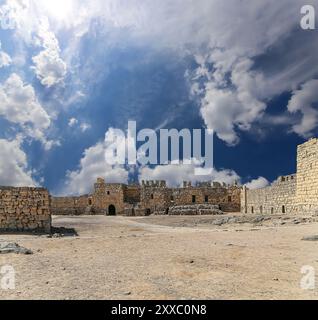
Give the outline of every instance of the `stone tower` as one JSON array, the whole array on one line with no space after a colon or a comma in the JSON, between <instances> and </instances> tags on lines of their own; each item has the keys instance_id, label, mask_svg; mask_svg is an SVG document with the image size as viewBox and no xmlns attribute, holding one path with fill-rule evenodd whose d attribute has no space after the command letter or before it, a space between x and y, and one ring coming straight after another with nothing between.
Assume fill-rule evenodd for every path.
<instances>
[{"instance_id":1,"label":"stone tower","mask_svg":"<svg viewBox=\"0 0 318 320\"><path fill-rule=\"evenodd\" d=\"M296 200L299 212L306 212L310 211L313 212L318 210L318 139L314 138L301 145L298 146L297 151L297 177Z\"/></svg>"},{"instance_id":2,"label":"stone tower","mask_svg":"<svg viewBox=\"0 0 318 320\"><path fill-rule=\"evenodd\" d=\"M106 184L104 179L102 178L97 178L97 182L94 185L95 195L102 196L105 194Z\"/></svg>"}]
</instances>

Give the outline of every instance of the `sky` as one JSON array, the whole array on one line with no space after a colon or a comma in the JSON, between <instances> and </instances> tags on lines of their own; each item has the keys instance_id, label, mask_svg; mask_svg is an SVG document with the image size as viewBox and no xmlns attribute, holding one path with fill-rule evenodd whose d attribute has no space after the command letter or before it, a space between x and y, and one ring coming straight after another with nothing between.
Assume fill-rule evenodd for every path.
<instances>
[{"instance_id":1,"label":"sky","mask_svg":"<svg viewBox=\"0 0 318 320\"><path fill-rule=\"evenodd\" d=\"M149 179L166 180L172 187L184 181L212 180L228 183L239 182L251 188L265 187L279 176L296 172L296 147L310 138L318 136L318 30L304 30L300 27L301 7L306 4L314 5L318 15L318 1L286 0L194 0L0 0L0 186L44 186L56 195L89 193L97 177L103 177L108 182L126 183ZM126 130L128 120L136 121L139 129L214 129L214 170L209 176L195 176L194 171L198 164L185 165L131 166L105 164L106 137L116 128Z\"/></svg>"}]
</instances>

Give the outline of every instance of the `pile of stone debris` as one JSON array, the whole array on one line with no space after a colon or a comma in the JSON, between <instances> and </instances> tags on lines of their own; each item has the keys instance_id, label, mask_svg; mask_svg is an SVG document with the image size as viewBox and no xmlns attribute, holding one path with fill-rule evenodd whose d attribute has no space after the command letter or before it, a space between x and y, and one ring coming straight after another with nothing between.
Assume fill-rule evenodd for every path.
<instances>
[{"instance_id":1,"label":"pile of stone debris","mask_svg":"<svg viewBox=\"0 0 318 320\"><path fill-rule=\"evenodd\" d=\"M223 215L224 213L225 212L221 211L218 205L204 204L197 204L199 205L194 205L176 206L170 207L168 213L170 215Z\"/></svg>"}]
</instances>

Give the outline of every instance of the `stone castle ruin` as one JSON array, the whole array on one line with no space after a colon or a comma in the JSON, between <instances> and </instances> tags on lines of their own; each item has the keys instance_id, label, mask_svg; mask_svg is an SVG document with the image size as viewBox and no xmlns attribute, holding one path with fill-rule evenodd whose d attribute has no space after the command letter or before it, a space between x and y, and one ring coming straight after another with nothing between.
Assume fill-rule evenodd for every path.
<instances>
[{"instance_id":1,"label":"stone castle ruin","mask_svg":"<svg viewBox=\"0 0 318 320\"><path fill-rule=\"evenodd\" d=\"M244 214L294 214L315 213L318 209L318 139L312 139L297 147L297 173L292 175L280 177L271 185L263 189L252 190L236 185L229 185L212 182L200 183L193 185L189 182L184 182L182 187L176 188L171 188L167 186L165 181L144 181L140 184L134 184L128 185L124 184L106 183L104 179L98 178L91 194L74 197L51 197L48 191L42 188L24 188L0 187L0 231L35 231L50 232L51 226L51 215L106 215L147 216L152 214L159 215L191 215L222 214L228 212L240 212Z\"/></svg>"},{"instance_id":2,"label":"stone castle ruin","mask_svg":"<svg viewBox=\"0 0 318 320\"><path fill-rule=\"evenodd\" d=\"M314 138L297 147L297 173L292 175L279 177L271 186L262 189L250 190L244 187L241 194L241 212L253 214L280 214L315 213L318 209L318 139Z\"/></svg>"},{"instance_id":3,"label":"stone castle ruin","mask_svg":"<svg viewBox=\"0 0 318 320\"><path fill-rule=\"evenodd\" d=\"M106 183L104 179L99 178L94 186L94 190L92 194L76 197L56 197L52 198L52 212L57 215L82 214L126 215L127 216L145 216L153 214L161 215L170 214L202 214L206 213L215 214L222 212L231 212L240 211L240 198L241 188L236 185L231 186L216 182L200 183L194 186L189 182L184 182L183 187L177 188L168 188L165 181L142 181L141 185L137 184L133 185L118 184Z\"/></svg>"}]
</instances>

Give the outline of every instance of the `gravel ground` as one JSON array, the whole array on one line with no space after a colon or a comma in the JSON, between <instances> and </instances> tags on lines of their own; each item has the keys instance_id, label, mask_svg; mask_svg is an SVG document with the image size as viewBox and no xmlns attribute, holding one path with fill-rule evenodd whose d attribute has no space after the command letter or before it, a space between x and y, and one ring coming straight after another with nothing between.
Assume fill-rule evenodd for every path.
<instances>
[{"instance_id":1,"label":"gravel ground","mask_svg":"<svg viewBox=\"0 0 318 320\"><path fill-rule=\"evenodd\" d=\"M177 217L157 216L133 218L129 217L106 217L102 216L88 217L54 217L53 222L54 226L72 229L78 234L52 237L32 235L0 235L0 239L14 242L33 251L33 255L18 255L13 253L0 255L0 266L9 265L14 267L16 274L16 290L0 290L0 299L318 299L318 290L304 290L300 288L302 266L308 265L318 269L318 241L302 241L304 237L318 235L318 224L314 219L276 216L271 218L265 217L247 217L236 215L224 217Z\"/></svg>"}]
</instances>

